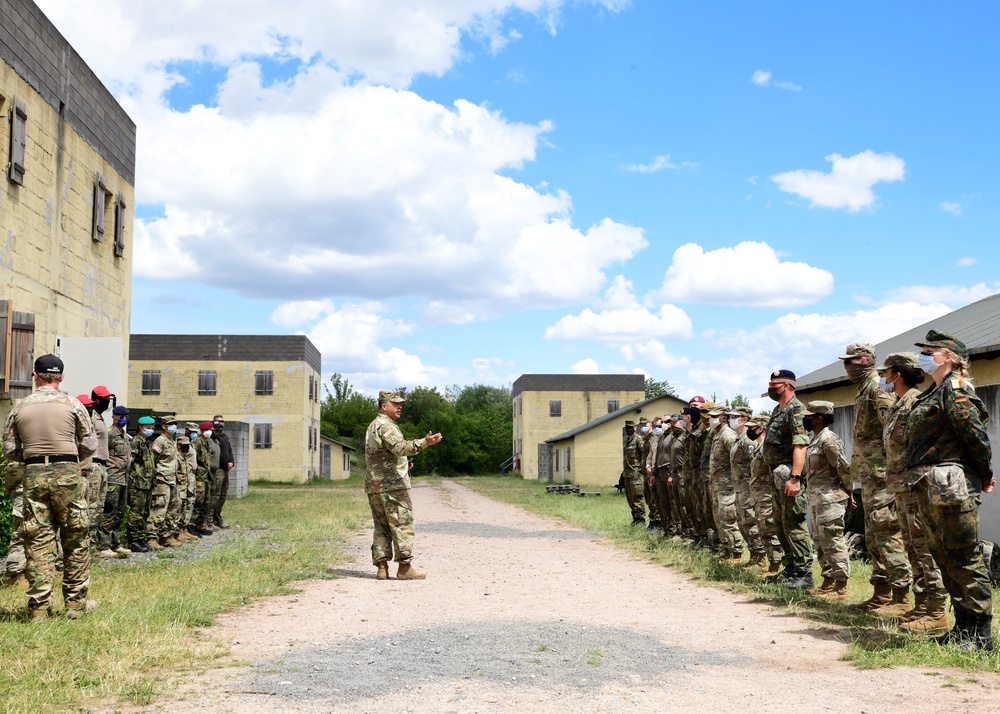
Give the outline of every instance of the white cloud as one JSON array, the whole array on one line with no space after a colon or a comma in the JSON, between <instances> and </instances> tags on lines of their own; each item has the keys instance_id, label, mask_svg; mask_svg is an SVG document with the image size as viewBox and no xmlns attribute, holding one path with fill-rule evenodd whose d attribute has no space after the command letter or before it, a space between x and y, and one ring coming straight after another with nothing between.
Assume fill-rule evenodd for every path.
<instances>
[{"instance_id":1,"label":"white cloud","mask_svg":"<svg viewBox=\"0 0 1000 714\"><path fill-rule=\"evenodd\" d=\"M335 305L330 299L322 300L297 301L283 304L274 310L270 319L272 323L284 326L295 327L318 320L325 315L335 312Z\"/></svg>"},{"instance_id":2,"label":"white cloud","mask_svg":"<svg viewBox=\"0 0 1000 714\"><path fill-rule=\"evenodd\" d=\"M970 267L976 265L980 262L977 258L971 257L965 257L957 260L956 264L960 267Z\"/></svg>"},{"instance_id":3,"label":"white cloud","mask_svg":"<svg viewBox=\"0 0 1000 714\"><path fill-rule=\"evenodd\" d=\"M700 245L689 243L676 249L659 294L665 299L673 301L742 306L773 307L790 307L806 305L817 301L833 291L834 278L830 272L804 263L781 261L775 250L765 243L745 241L731 248L722 248L706 252Z\"/></svg>"},{"instance_id":4,"label":"white cloud","mask_svg":"<svg viewBox=\"0 0 1000 714\"><path fill-rule=\"evenodd\" d=\"M894 289L888 292L885 299L890 302L898 302L909 301L925 303L936 302L945 303L954 309L990 296L1000 292L1000 283L996 282L991 283L981 282L971 286L951 285L922 285L906 286Z\"/></svg>"},{"instance_id":5,"label":"white cloud","mask_svg":"<svg viewBox=\"0 0 1000 714\"><path fill-rule=\"evenodd\" d=\"M623 357L629 362L641 362L645 365L650 365L661 370L670 370L685 367L691 364L690 359L672 354L668 351L663 343L655 339L623 345L620 350ZM668 372L668 382L670 380Z\"/></svg>"},{"instance_id":6,"label":"white cloud","mask_svg":"<svg viewBox=\"0 0 1000 714\"><path fill-rule=\"evenodd\" d=\"M390 319L384 315L385 307L377 302L343 304L339 310L329 301L289 302L280 306L272 313L272 321L287 325L291 323L280 321L292 319L302 305L306 305L318 322L305 333L322 354L324 362L335 364L340 372L351 372L378 361L383 353L380 341L411 334L415 327L406 321ZM305 321L300 320L295 324L302 325Z\"/></svg>"},{"instance_id":7,"label":"white cloud","mask_svg":"<svg viewBox=\"0 0 1000 714\"><path fill-rule=\"evenodd\" d=\"M600 370L597 362L591 358L586 358L571 365L570 370L572 374L599 374Z\"/></svg>"},{"instance_id":8,"label":"white cloud","mask_svg":"<svg viewBox=\"0 0 1000 714\"><path fill-rule=\"evenodd\" d=\"M765 87L772 86L781 89L793 91L801 91L802 87L794 83L787 81L773 81L773 75L770 71L762 70L756 70L751 77L751 82L758 87Z\"/></svg>"},{"instance_id":9,"label":"white cloud","mask_svg":"<svg viewBox=\"0 0 1000 714\"><path fill-rule=\"evenodd\" d=\"M938 206L941 211L948 213L956 217L963 217L963 208L961 203L949 201L944 201Z\"/></svg>"},{"instance_id":10,"label":"white cloud","mask_svg":"<svg viewBox=\"0 0 1000 714\"><path fill-rule=\"evenodd\" d=\"M692 168L697 166L697 163L684 161L679 164L672 163L669 155L660 155L655 157L651 163L645 164L629 164L620 166L621 171L636 173L655 173L667 169Z\"/></svg>"},{"instance_id":11,"label":"white cloud","mask_svg":"<svg viewBox=\"0 0 1000 714\"><path fill-rule=\"evenodd\" d=\"M801 91L802 87L799 85L791 82L785 81L779 81L774 84L775 87L791 91Z\"/></svg>"},{"instance_id":12,"label":"white cloud","mask_svg":"<svg viewBox=\"0 0 1000 714\"><path fill-rule=\"evenodd\" d=\"M876 154L869 149L850 157L844 157L836 153L826 156L826 160L832 162L832 168L830 173L802 169L778 174L771 177L781 190L809 199L812 206L847 210L854 213L874 205L877 199L871 187L880 182L893 182L903 180L905 173L905 161L890 153Z\"/></svg>"}]
</instances>

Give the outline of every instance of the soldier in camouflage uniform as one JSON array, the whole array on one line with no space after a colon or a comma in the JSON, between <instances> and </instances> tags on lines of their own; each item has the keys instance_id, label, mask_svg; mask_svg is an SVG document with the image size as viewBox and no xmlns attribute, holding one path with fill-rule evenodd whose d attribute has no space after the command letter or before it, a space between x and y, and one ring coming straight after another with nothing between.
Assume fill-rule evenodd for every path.
<instances>
[{"instance_id":1,"label":"soldier in camouflage uniform","mask_svg":"<svg viewBox=\"0 0 1000 714\"><path fill-rule=\"evenodd\" d=\"M872 574L870 580L874 590L871 598L853 607L869 611L892 605L905 605L903 611L909 608L910 567L907 560L897 517L895 500L886 487L883 429L893 398L881 389L875 370L876 365L874 347L867 343L856 343L848 346L846 354L840 357L850 381L858 386L855 402L851 472L852 482L861 482L863 507L865 518L865 542L872 560Z\"/></svg>"},{"instance_id":2,"label":"soldier in camouflage uniform","mask_svg":"<svg viewBox=\"0 0 1000 714\"><path fill-rule=\"evenodd\" d=\"M212 455L207 443L200 436L200 427L189 432L193 451L195 451L197 466L195 473L196 481L196 490L195 501L192 519L194 532L198 535L203 536L211 535L214 531L203 525L202 517L211 501L211 459Z\"/></svg>"},{"instance_id":3,"label":"soldier in camouflage uniform","mask_svg":"<svg viewBox=\"0 0 1000 714\"><path fill-rule=\"evenodd\" d=\"M640 421L639 434L642 440L641 462L643 475L643 498L649 508L649 531L661 529L661 517L658 499L653 486L651 462L650 458L655 448L654 431L654 424L643 417Z\"/></svg>"},{"instance_id":4,"label":"soldier in camouflage uniform","mask_svg":"<svg viewBox=\"0 0 1000 714\"><path fill-rule=\"evenodd\" d=\"M991 464L992 451L987 431L988 415L982 401L977 397L968 377L968 353L964 344L952 335L931 329L922 343L919 361L922 370L933 378L935 384L918 397L907 420L904 435L909 481L917 496L919 512L927 530L928 545L942 571L943 582L951 598L955 614L955 627L941 639L966 648L992 651L992 594L988 574L978 545L980 493L993 491L996 483Z\"/></svg>"},{"instance_id":5,"label":"soldier in camouflage uniform","mask_svg":"<svg viewBox=\"0 0 1000 714\"><path fill-rule=\"evenodd\" d=\"M151 493L155 476L155 462L151 447L154 436L154 418L147 416L139 418L137 435L131 441L131 465L128 472L128 484L127 488L128 510L126 529L130 550L137 553L150 552L148 543L148 522Z\"/></svg>"},{"instance_id":6,"label":"soldier in camouflage uniform","mask_svg":"<svg viewBox=\"0 0 1000 714\"><path fill-rule=\"evenodd\" d=\"M197 466L196 455L192 454L190 437L183 435L176 438L178 453L177 488L179 501L179 530L176 537L178 541L183 542L191 540L197 540L200 536L194 534L188 530L193 512L196 490L195 471ZM192 467L192 456L195 460Z\"/></svg>"},{"instance_id":7,"label":"soldier in camouflage uniform","mask_svg":"<svg viewBox=\"0 0 1000 714\"><path fill-rule=\"evenodd\" d=\"M814 433L806 452L805 476L807 480L807 496L810 507L812 528L823 581L821 587L808 590L809 594L831 600L844 601L848 598L847 585L850 574L850 557L844 533L846 504L849 500L850 466L846 458L842 441L829 427L834 423L834 404L827 401L812 401L803 413L803 425Z\"/></svg>"},{"instance_id":8,"label":"soldier in camouflage uniform","mask_svg":"<svg viewBox=\"0 0 1000 714\"><path fill-rule=\"evenodd\" d=\"M111 398L115 396L104 385L94 386L90 396L91 404L89 408L98 443L89 471L88 482L88 502L90 507L91 545L95 553L98 549L100 542L100 525L103 519L108 484L109 430L103 416L109 407Z\"/></svg>"},{"instance_id":9,"label":"soldier in camouflage uniform","mask_svg":"<svg viewBox=\"0 0 1000 714\"><path fill-rule=\"evenodd\" d=\"M190 538L196 539L202 537L200 530L194 526L194 516L198 491L198 482L197 478L198 466L198 456L190 441L190 437L187 437L187 451L182 453L182 457L185 463L184 469L186 474L187 496L184 504L183 521L186 527L185 531ZM189 422L188 427L193 426Z\"/></svg>"},{"instance_id":10,"label":"soldier in camouflage uniform","mask_svg":"<svg viewBox=\"0 0 1000 714\"><path fill-rule=\"evenodd\" d=\"M58 389L64 370L62 360L53 355L43 355L34 362L34 379L37 390L15 404L6 423L3 442L5 455L11 461L23 463L23 487L24 491L22 532L27 560L28 607L33 618L48 617L53 598L55 529L58 529L63 551L63 573L62 590L68 618L74 619L96 608L96 602L87 599L90 581L90 546L88 509L79 459L91 455L97 447L97 441L89 415L80 403Z\"/></svg>"},{"instance_id":11,"label":"soldier in camouflage uniform","mask_svg":"<svg viewBox=\"0 0 1000 714\"><path fill-rule=\"evenodd\" d=\"M766 560L760 564L766 576L772 576L779 573L783 557L783 552L778 534L779 530L774 517L773 500L773 481L771 471L763 457L762 445L767 419L757 416L748 424L747 435L754 447L751 459L749 485L760 536L766 552Z\"/></svg>"},{"instance_id":12,"label":"soldier in camouflage uniform","mask_svg":"<svg viewBox=\"0 0 1000 714\"><path fill-rule=\"evenodd\" d=\"M11 537L0 584L5 585L14 584L25 579L26 558L21 531L23 519L23 466L15 462L8 462L5 477L5 493L10 496L12 504L12 522Z\"/></svg>"},{"instance_id":13,"label":"soldier in camouflage uniform","mask_svg":"<svg viewBox=\"0 0 1000 714\"><path fill-rule=\"evenodd\" d=\"M710 463L715 431L709 424L710 420L708 413L715 405L713 401L707 401L700 413L703 431L702 438L701 456L696 487L696 493L700 502L706 527L705 534L705 542L714 552L718 552L721 542L719 538L719 532L716 521L715 499L712 491Z\"/></svg>"},{"instance_id":14,"label":"soldier in camouflage uniform","mask_svg":"<svg viewBox=\"0 0 1000 714\"><path fill-rule=\"evenodd\" d=\"M104 557L111 557L115 555L128 556L132 552L121 544L120 528L124 519L126 504L127 474L131 459L131 455L126 433L128 409L123 406L116 406L112 414L114 421L108 435L107 487L104 507L99 528L100 554Z\"/></svg>"},{"instance_id":15,"label":"soldier in camouflage uniform","mask_svg":"<svg viewBox=\"0 0 1000 714\"><path fill-rule=\"evenodd\" d=\"M685 421L679 413L671 416L671 437L667 458L667 484L670 491L671 505L672 512L676 511L674 535L685 537L693 537L693 525L690 518L690 511L687 502L686 484L684 480L683 465L688 435Z\"/></svg>"},{"instance_id":16,"label":"soldier in camouflage uniform","mask_svg":"<svg viewBox=\"0 0 1000 714\"><path fill-rule=\"evenodd\" d=\"M737 439L732 448L730 454L733 481L736 493L736 512L738 526L750 553L749 566L759 566L765 562L765 548L760 536L752 494L750 490L750 481L751 459L757 445L747 435L749 422L752 417L752 409L748 407L737 407L728 412L729 426L737 432Z\"/></svg>"},{"instance_id":17,"label":"soldier in camouflage uniform","mask_svg":"<svg viewBox=\"0 0 1000 714\"><path fill-rule=\"evenodd\" d=\"M767 581L774 582L784 579L786 587L793 589L808 589L813 587L812 566L812 545L806 524L806 501L802 486L801 478L805 464L805 453L810 440L805 431L802 420L803 405L795 395L796 375L789 370L782 369L771 373L768 388L769 397L778 402L767 424L762 450L764 459L772 473L772 500L775 520L779 528L778 536L783 550L783 571L767 577Z\"/></svg>"},{"instance_id":18,"label":"soldier in camouflage uniform","mask_svg":"<svg viewBox=\"0 0 1000 714\"><path fill-rule=\"evenodd\" d=\"M646 509L644 501L642 463L642 442L640 434L636 431L634 423L626 420L625 427L625 443L623 451L623 471L627 503L631 512L633 526L644 526L646 522Z\"/></svg>"},{"instance_id":19,"label":"soldier in camouflage uniform","mask_svg":"<svg viewBox=\"0 0 1000 714\"><path fill-rule=\"evenodd\" d=\"M896 399L889 410L883 432L886 455L886 483L888 492L894 496L905 549L911 566L915 604L913 610L892 612L904 623L900 629L922 634L938 635L946 633L950 627L946 612L948 596L943 583L940 569L935 562L928 545L923 522L919 515L916 493L910 490L906 461L905 427L908 416L921 392L915 387L925 380L925 375L919 367L916 353L895 353L889 355L879 369L881 386L887 393L896 395ZM885 608L876 612L883 615Z\"/></svg>"},{"instance_id":20,"label":"soldier in camouflage uniform","mask_svg":"<svg viewBox=\"0 0 1000 714\"><path fill-rule=\"evenodd\" d=\"M707 543L707 533L709 526L703 509L704 505L701 496L701 462L705 441L704 437L706 430L702 422L700 407L689 407L683 411L688 427L688 437L686 441L686 450L682 469L687 491L686 499L690 504L694 529L692 545L701 545Z\"/></svg>"},{"instance_id":21,"label":"soldier in camouflage uniform","mask_svg":"<svg viewBox=\"0 0 1000 714\"><path fill-rule=\"evenodd\" d=\"M365 455L366 459L365 486L374 523L372 554L373 563L377 568L377 580L388 579L388 560L394 557L398 565L396 580L423 580L427 574L415 570L411 564L414 543L413 514L410 490L408 458L441 441L443 435L429 433L422 439L406 440L395 423L401 416L405 398L395 391L379 391L379 413L367 429L365 436Z\"/></svg>"},{"instance_id":22,"label":"soldier in camouflage uniform","mask_svg":"<svg viewBox=\"0 0 1000 714\"><path fill-rule=\"evenodd\" d=\"M709 463L709 479L721 547L721 554L724 559L737 562L741 561L744 543L737 519L736 490L732 472L731 453L737 439L737 434L728 424L728 409L720 405L709 411L709 428L714 431Z\"/></svg>"},{"instance_id":23,"label":"soldier in camouflage uniform","mask_svg":"<svg viewBox=\"0 0 1000 714\"><path fill-rule=\"evenodd\" d=\"M217 442L211 438L213 423L206 421L199 424L200 432L196 442L198 450L205 450L209 456L209 468L205 486L204 498L199 501L196 507L195 520L195 526L203 531L213 532L218 529L213 523L213 510L217 493L217 485L224 475L221 470L220 463L221 448Z\"/></svg>"},{"instance_id":24,"label":"soldier in camouflage uniform","mask_svg":"<svg viewBox=\"0 0 1000 714\"><path fill-rule=\"evenodd\" d=\"M170 518L171 502L176 499L177 454L175 436L177 429L177 420L173 417L165 417L161 419L162 431L150 446L155 462L155 477L150 499L148 526L149 537L147 543L151 549L158 550L168 547L175 547L181 544L174 538L176 532Z\"/></svg>"},{"instance_id":25,"label":"soldier in camouflage uniform","mask_svg":"<svg viewBox=\"0 0 1000 714\"><path fill-rule=\"evenodd\" d=\"M654 495L657 499L661 516L661 526L664 536L676 534L679 523L675 503L672 498L671 485L669 481L669 455L674 437L669 416L665 419L654 419L654 436L656 443L649 460ZM661 434L656 434L658 421Z\"/></svg>"}]
</instances>

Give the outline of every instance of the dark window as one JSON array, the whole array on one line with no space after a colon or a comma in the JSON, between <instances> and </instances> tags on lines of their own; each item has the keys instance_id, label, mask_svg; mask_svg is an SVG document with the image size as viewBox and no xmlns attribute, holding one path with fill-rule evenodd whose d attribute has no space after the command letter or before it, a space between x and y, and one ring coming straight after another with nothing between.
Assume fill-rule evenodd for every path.
<instances>
[{"instance_id":1,"label":"dark window","mask_svg":"<svg viewBox=\"0 0 1000 714\"><path fill-rule=\"evenodd\" d=\"M108 194L103 176L99 171L95 177L93 192L92 236L92 241L103 242L105 231L105 210L106 212Z\"/></svg>"},{"instance_id":2,"label":"dark window","mask_svg":"<svg viewBox=\"0 0 1000 714\"><path fill-rule=\"evenodd\" d=\"M126 204L123 195L119 194L115 206L114 243L114 256L123 258L125 245L125 230Z\"/></svg>"},{"instance_id":3,"label":"dark window","mask_svg":"<svg viewBox=\"0 0 1000 714\"><path fill-rule=\"evenodd\" d=\"M198 395L205 395L214 396L217 392L217 372L214 370L200 370L198 377Z\"/></svg>"},{"instance_id":4,"label":"dark window","mask_svg":"<svg viewBox=\"0 0 1000 714\"><path fill-rule=\"evenodd\" d=\"M144 395L160 395L160 379L161 375L160 370L143 370L142 375L142 382L141 393Z\"/></svg>"},{"instance_id":5,"label":"dark window","mask_svg":"<svg viewBox=\"0 0 1000 714\"><path fill-rule=\"evenodd\" d=\"M11 112L9 181L23 185L25 170L26 140L26 105L22 99L15 97Z\"/></svg>"},{"instance_id":6,"label":"dark window","mask_svg":"<svg viewBox=\"0 0 1000 714\"><path fill-rule=\"evenodd\" d=\"M570 463L571 465L570 449L568 446L565 451L565 471L571 471Z\"/></svg>"},{"instance_id":7,"label":"dark window","mask_svg":"<svg viewBox=\"0 0 1000 714\"><path fill-rule=\"evenodd\" d=\"M609 414L619 409L619 399L608 399L607 404L607 410Z\"/></svg>"},{"instance_id":8,"label":"dark window","mask_svg":"<svg viewBox=\"0 0 1000 714\"><path fill-rule=\"evenodd\" d=\"M561 400L550 400L550 417L561 417Z\"/></svg>"},{"instance_id":9,"label":"dark window","mask_svg":"<svg viewBox=\"0 0 1000 714\"><path fill-rule=\"evenodd\" d=\"M560 449L553 449L552 454L552 464L553 472L558 472L559 468L559 455Z\"/></svg>"},{"instance_id":10,"label":"dark window","mask_svg":"<svg viewBox=\"0 0 1000 714\"><path fill-rule=\"evenodd\" d=\"M261 449L268 449L272 447L272 424L254 424L254 448Z\"/></svg>"},{"instance_id":11,"label":"dark window","mask_svg":"<svg viewBox=\"0 0 1000 714\"><path fill-rule=\"evenodd\" d=\"M256 380L255 393L258 395L273 395L273 371L269 370L258 370L256 373Z\"/></svg>"}]
</instances>

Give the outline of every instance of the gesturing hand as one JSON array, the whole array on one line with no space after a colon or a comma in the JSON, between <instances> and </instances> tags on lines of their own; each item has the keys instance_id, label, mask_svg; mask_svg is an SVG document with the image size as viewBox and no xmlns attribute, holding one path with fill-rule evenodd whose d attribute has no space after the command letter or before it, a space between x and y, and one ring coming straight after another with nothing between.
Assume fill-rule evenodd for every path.
<instances>
[{"instance_id":1,"label":"gesturing hand","mask_svg":"<svg viewBox=\"0 0 1000 714\"><path fill-rule=\"evenodd\" d=\"M425 438L425 442L427 446L438 444L443 438L441 433L433 434L429 431Z\"/></svg>"}]
</instances>

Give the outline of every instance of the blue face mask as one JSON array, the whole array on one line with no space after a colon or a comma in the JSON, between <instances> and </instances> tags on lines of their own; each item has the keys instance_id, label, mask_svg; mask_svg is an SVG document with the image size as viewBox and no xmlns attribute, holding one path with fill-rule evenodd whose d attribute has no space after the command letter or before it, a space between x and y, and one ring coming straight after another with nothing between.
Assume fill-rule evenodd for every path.
<instances>
[{"instance_id":1,"label":"blue face mask","mask_svg":"<svg viewBox=\"0 0 1000 714\"><path fill-rule=\"evenodd\" d=\"M146 437L150 437L153 433L153 429L149 428L145 428L141 430L142 435Z\"/></svg>"},{"instance_id":2,"label":"blue face mask","mask_svg":"<svg viewBox=\"0 0 1000 714\"><path fill-rule=\"evenodd\" d=\"M894 384L890 383L886 381L885 377L880 377L880 387L885 391L889 393L894 393Z\"/></svg>"},{"instance_id":3,"label":"blue face mask","mask_svg":"<svg viewBox=\"0 0 1000 714\"><path fill-rule=\"evenodd\" d=\"M167 428L167 432L172 435L176 433L177 429L176 425L169 425Z\"/></svg>"},{"instance_id":4,"label":"blue face mask","mask_svg":"<svg viewBox=\"0 0 1000 714\"><path fill-rule=\"evenodd\" d=\"M116 422L117 426L118 426L123 429L128 425L128 419L123 417L123 418L118 419Z\"/></svg>"},{"instance_id":5,"label":"blue face mask","mask_svg":"<svg viewBox=\"0 0 1000 714\"><path fill-rule=\"evenodd\" d=\"M196 440L199 438L200 434L199 432L191 432L189 436L192 441Z\"/></svg>"}]
</instances>

